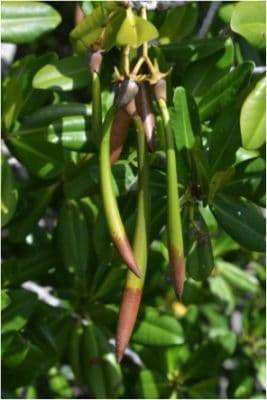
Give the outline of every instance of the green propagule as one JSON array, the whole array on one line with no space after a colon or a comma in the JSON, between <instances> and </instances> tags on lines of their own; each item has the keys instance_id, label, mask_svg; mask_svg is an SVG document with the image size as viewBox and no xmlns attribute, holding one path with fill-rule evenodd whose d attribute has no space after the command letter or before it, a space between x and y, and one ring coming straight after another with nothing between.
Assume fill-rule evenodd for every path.
<instances>
[{"instance_id":1,"label":"green propagule","mask_svg":"<svg viewBox=\"0 0 267 400\"><path fill-rule=\"evenodd\" d=\"M122 61L120 69L115 67L115 80L116 90L114 103L106 114L102 126L100 72L104 51L100 46L101 40L91 47L89 58L89 67L92 78L92 99L93 111L92 116L95 145L99 147L100 181L105 216L111 237L118 252L129 268L120 308L116 339L116 351L117 361L121 360L128 344L136 321L140 305L145 278L148 254L150 213L149 151L154 152L154 135L157 121L159 121L164 132L166 158L167 186L167 230L169 259L173 284L176 295L180 299L183 291L185 268L181 219L180 212L176 158L173 133L170 123L170 117L167 104L167 93L165 77L170 73L160 73L157 60L151 61L148 50L148 40L135 40L135 46L130 38L128 42L122 40ZM121 217L113 185L112 166L119 158L128 134L129 125L132 120L137 135L138 177L137 213L133 242L131 247ZM127 20L131 28L142 21L151 25L147 20L145 7L141 9L141 17L135 15L131 7L126 10ZM131 70L130 52L137 47L141 47L135 64ZM154 110L159 110L159 115L156 119ZM153 101L158 106L153 108Z\"/></svg>"}]
</instances>

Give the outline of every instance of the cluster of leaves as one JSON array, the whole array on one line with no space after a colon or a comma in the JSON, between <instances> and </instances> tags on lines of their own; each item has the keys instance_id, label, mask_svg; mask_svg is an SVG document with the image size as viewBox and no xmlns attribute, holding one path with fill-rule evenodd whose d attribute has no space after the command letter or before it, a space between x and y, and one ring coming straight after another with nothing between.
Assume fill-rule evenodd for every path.
<instances>
[{"instance_id":1,"label":"cluster of leaves","mask_svg":"<svg viewBox=\"0 0 267 400\"><path fill-rule=\"evenodd\" d=\"M159 12L151 11L146 26L151 37L144 34L144 21L135 16L135 31L130 28L127 11L118 3L82 2L81 7L87 16L86 30L82 24L69 34L77 53L62 59L49 50L40 56L28 54L14 62L3 82L2 131L8 157L2 154L2 200L1 207L3 232L2 301L2 345L4 397L37 398L45 393L54 398L74 398L85 394L91 397L188 398L218 398L222 378L228 379L227 396L237 398L261 398L265 389L264 356L264 293L265 271L263 261L265 225L262 210L264 203L265 79L253 71L264 63L265 6L260 1L221 4L206 38L195 38L209 4L194 3ZM162 151L164 140L158 125L154 153L150 155L152 200L151 242L143 303L130 348L121 366L116 363L112 346L125 270L111 242L103 213L99 184L98 156L91 131L92 106L90 92L91 80L84 49L96 39L104 22L109 30L101 79L103 116L113 100L111 89L113 66L118 64L119 46L128 43L136 47L156 34L157 42L148 50L165 72L172 66L172 73L168 79L171 122L175 137L182 208L187 275L182 302L177 302L170 286L166 242L166 165ZM2 2L2 40L15 43L31 45L46 37L48 43L51 32L61 21L60 13L44 2ZM130 135L121 158L112 168L121 211L131 238L135 220L137 164L134 135ZM17 159L24 171L23 177L7 163L11 156ZM53 296L40 297L47 288L51 288ZM81 367L81 380L75 380L77 365ZM39 298L32 290L38 285Z\"/></svg>"}]
</instances>

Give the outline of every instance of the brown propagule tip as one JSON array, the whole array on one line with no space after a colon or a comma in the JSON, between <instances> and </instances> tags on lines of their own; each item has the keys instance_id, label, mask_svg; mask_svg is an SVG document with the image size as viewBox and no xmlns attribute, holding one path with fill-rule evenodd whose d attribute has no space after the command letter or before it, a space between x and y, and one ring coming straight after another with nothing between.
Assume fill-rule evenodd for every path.
<instances>
[{"instance_id":1,"label":"brown propagule tip","mask_svg":"<svg viewBox=\"0 0 267 400\"><path fill-rule=\"evenodd\" d=\"M141 274L138 267L133 254L131 246L127 238L126 237L122 239L114 239L117 249L125 262L133 273L139 278L141 277Z\"/></svg>"},{"instance_id":2,"label":"brown propagule tip","mask_svg":"<svg viewBox=\"0 0 267 400\"><path fill-rule=\"evenodd\" d=\"M171 270L172 280L175 292L178 299L180 300L182 296L184 284L185 274L185 263L184 256L179 254L178 250L174 247L170 245L169 251L170 257Z\"/></svg>"},{"instance_id":3,"label":"brown propagule tip","mask_svg":"<svg viewBox=\"0 0 267 400\"><path fill-rule=\"evenodd\" d=\"M116 339L116 356L118 363L122 360L125 350L127 347L135 324L139 308L142 295L142 289L134 289L126 287L124 291L121 303L117 330Z\"/></svg>"}]
</instances>

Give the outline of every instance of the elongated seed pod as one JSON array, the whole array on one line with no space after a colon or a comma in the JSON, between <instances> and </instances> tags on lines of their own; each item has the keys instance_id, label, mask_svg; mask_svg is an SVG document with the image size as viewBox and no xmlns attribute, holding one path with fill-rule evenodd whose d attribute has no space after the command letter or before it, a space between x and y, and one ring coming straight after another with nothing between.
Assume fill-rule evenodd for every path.
<instances>
[{"instance_id":1,"label":"elongated seed pod","mask_svg":"<svg viewBox=\"0 0 267 400\"><path fill-rule=\"evenodd\" d=\"M127 138L130 120L130 116L129 115L125 110L121 108L116 113L113 121L111 133L110 144L110 161L112 166L119 158L123 148L126 138Z\"/></svg>"},{"instance_id":2,"label":"elongated seed pod","mask_svg":"<svg viewBox=\"0 0 267 400\"><path fill-rule=\"evenodd\" d=\"M116 338L116 357L120 363L131 336L136 320L140 304L145 277L147 261L147 252L149 231L150 209L149 171L147 147L146 145L142 119L136 114L134 121L136 126L138 143L138 198L137 217L133 243L134 255L140 269L141 275L141 279L139 279L129 271L127 277L126 284L121 303Z\"/></svg>"},{"instance_id":3,"label":"elongated seed pod","mask_svg":"<svg viewBox=\"0 0 267 400\"><path fill-rule=\"evenodd\" d=\"M113 187L112 176L110 162L110 135L115 112L115 108L111 107L106 116L103 128L103 134L100 147L100 180L103 203L107 224L113 241L119 253L124 261L133 272L135 274L140 278L140 273L123 225L119 211L117 202Z\"/></svg>"},{"instance_id":4,"label":"elongated seed pod","mask_svg":"<svg viewBox=\"0 0 267 400\"><path fill-rule=\"evenodd\" d=\"M151 152L154 148L154 135L156 122L151 99L148 85L146 83L142 83L139 87L139 90L137 94L136 99L137 110L142 119L147 143Z\"/></svg>"},{"instance_id":5,"label":"elongated seed pod","mask_svg":"<svg viewBox=\"0 0 267 400\"><path fill-rule=\"evenodd\" d=\"M97 147L99 146L102 124L102 115L101 94L101 87L99 74L93 70L92 75L92 121L93 139Z\"/></svg>"},{"instance_id":6,"label":"elongated seed pod","mask_svg":"<svg viewBox=\"0 0 267 400\"><path fill-rule=\"evenodd\" d=\"M176 294L178 298L181 298L184 284L185 268L183 245L182 227L181 222L178 186L177 187L178 180L176 164L176 159L173 135L172 129L170 123L170 115L165 101L161 96L158 100L159 107L161 111L165 133L167 169L167 222L168 242L168 246L171 269L173 283Z\"/></svg>"},{"instance_id":7,"label":"elongated seed pod","mask_svg":"<svg viewBox=\"0 0 267 400\"><path fill-rule=\"evenodd\" d=\"M106 399L107 397L105 380L103 366L104 364L99 347L94 325L91 321L88 321L88 325L84 326L83 341L83 350L82 354L83 358L83 370L85 383L88 387L89 391L92 393L95 398L102 399Z\"/></svg>"}]
</instances>

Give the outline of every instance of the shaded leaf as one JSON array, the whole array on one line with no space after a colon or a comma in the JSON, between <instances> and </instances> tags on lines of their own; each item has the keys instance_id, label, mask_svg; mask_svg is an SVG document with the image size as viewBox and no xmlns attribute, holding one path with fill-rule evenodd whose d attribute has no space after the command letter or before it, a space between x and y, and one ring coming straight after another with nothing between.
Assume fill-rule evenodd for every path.
<instances>
[{"instance_id":1,"label":"shaded leaf","mask_svg":"<svg viewBox=\"0 0 267 400\"><path fill-rule=\"evenodd\" d=\"M1 218L1 225L2 227L9 223L13 216L16 210L18 199L18 192L13 174L11 167L8 164L5 157L2 154L1 161Z\"/></svg>"},{"instance_id":2,"label":"shaded leaf","mask_svg":"<svg viewBox=\"0 0 267 400\"><path fill-rule=\"evenodd\" d=\"M75 89L86 87L90 85L90 77L87 62L84 54L77 56L73 56L63 59L57 61L46 65L37 72L34 77L33 82L33 87L37 89L43 89L58 90L69 91Z\"/></svg>"},{"instance_id":3,"label":"shaded leaf","mask_svg":"<svg viewBox=\"0 0 267 400\"><path fill-rule=\"evenodd\" d=\"M265 248L265 220L262 211L254 204L240 198L232 197L229 195L217 194L214 198L211 204L211 210L220 224L231 237L243 246L250 250L255 251L264 252Z\"/></svg>"}]
</instances>

